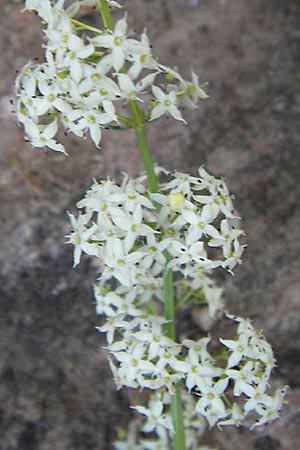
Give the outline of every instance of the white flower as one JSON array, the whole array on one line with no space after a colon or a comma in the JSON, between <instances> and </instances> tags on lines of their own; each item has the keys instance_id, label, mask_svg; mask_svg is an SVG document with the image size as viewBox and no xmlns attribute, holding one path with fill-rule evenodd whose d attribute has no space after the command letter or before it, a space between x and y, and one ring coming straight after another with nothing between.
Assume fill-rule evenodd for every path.
<instances>
[{"instance_id":1,"label":"white flower","mask_svg":"<svg viewBox=\"0 0 300 450\"><path fill-rule=\"evenodd\" d=\"M136 100L134 99L142 100L138 96L139 93L143 93L146 88L154 82L157 73L151 73L146 76L140 80L135 84L132 80L128 74L118 73L118 83L123 97L129 100Z\"/></svg>"},{"instance_id":2,"label":"white flower","mask_svg":"<svg viewBox=\"0 0 300 450\"><path fill-rule=\"evenodd\" d=\"M96 314L103 314L108 317L112 317L124 313L128 316L134 317L139 316L143 314L143 310L136 306L137 300L137 288L134 288L129 291L121 287L121 286L113 291L110 290L112 286L104 286L101 284L97 284L99 285L94 285L94 294L96 301Z\"/></svg>"},{"instance_id":3,"label":"white flower","mask_svg":"<svg viewBox=\"0 0 300 450\"><path fill-rule=\"evenodd\" d=\"M90 214L83 214L79 213L77 220L72 214L68 213L72 226L73 230L70 236L66 236L69 238L68 243L74 244L74 262L73 267L75 267L79 264L82 252L84 252L90 255L99 256L99 249L98 245L88 242L94 233L97 227L96 223L88 227L88 223L90 219Z\"/></svg>"},{"instance_id":4,"label":"white flower","mask_svg":"<svg viewBox=\"0 0 300 450\"><path fill-rule=\"evenodd\" d=\"M136 251L130 253L125 249L125 245L120 239L112 238L110 245L106 246L103 256L104 262L106 266L103 271L102 276L103 280L113 277L117 279L124 286L129 288L143 281L140 277L140 272L136 265L144 256L144 252Z\"/></svg>"},{"instance_id":5,"label":"white flower","mask_svg":"<svg viewBox=\"0 0 300 450\"><path fill-rule=\"evenodd\" d=\"M109 210L113 221L117 227L118 227L126 233L126 236L124 240L124 243L126 251L130 251L133 247L134 243L138 237L143 236L153 235L153 231L151 227L143 223L143 211L141 205L137 204L135 208L131 214L127 214L121 209L110 207Z\"/></svg>"},{"instance_id":6,"label":"white flower","mask_svg":"<svg viewBox=\"0 0 300 450\"><path fill-rule=\"evenodd\" d=\"M247 414L247 412L241 410L238 404L234 403L231 410L231 417L225 420L219 421L217 426L220 428L221 426L225 426L230 425L240 426Z\"/></svg>"},{"instance_id":7,"label":"white flower","mask_svg":"<svg viewBox=\"0 0 300 450\"><path fill-rule=\"evenodd\" d=\"M108 180L103 180L98 183L95 179L93 184L90 188L86 193L84 198L77 203L77 208L85 208L92 211L102 213L107 210L108 206L107 200L111 198L114 193L120 192L120 187L116 185L115 181ZM98 222L101 223L100 216Z\"/></svg>"},{"instance_id":8,"label":"white flower","mask_svg":"<svg viewBox=\"0 0 300 450\"><path fill-rule=\"evenodd\" d=\"M228 385L228 379L226 378L220 380L214 383L211 379L208 383L207 378L203 379L201 377L198 381L197 386L200 392L201 393L197 394L201 396L196 405L196 411L200 413L205 417L206 417L211 427L216 423L218 419L225 417L229 415L221 398Z\"/></svg>"},{"instance_id":9,"label":"white flower","mask_svg":"<svg viewBox=\"0 0 300 450\"><path fill-rule=\"evenodd\" d=\"M113 352L113 354L116 359L121 365L121 369L125 378L126 385L130 385L134 380L138 379L141 387L143 384L143 377L146 376L148 377L157 372L157 369L154 364L144 358L146 349L145 346L140 343L133 345L129 350L125 351Z\"/></svg>"},{"instance_id":10,"label":"white flower","mask_svg":"<svg viewBox=\"0 0 300 450\"><path fill-rule=\"evenodd\" d=\"M111 292L108 294L113 294L111 301L112 305L116 308L116 312L119 313L126 313L128 317L129 316L135 317L140 316L143 314L143 310L139 308L136 307L133 303L136 299L136 290L134 287L133 289L128 292L127 292L122 295L117 295L116 292Z\"/></svg>"},{"instance_id":11,"label":"white flower","mask_svg":"<svg viewBox=\"0 0 300 450\"><path fill-rule=\"evenodd\" d=\"M63 48L58 49L56 54L56 58L60 63L63 67L68 67L70 71L70 77L78 84L82 78L83 74L82 64L82 60L91 56L94 51L94 47L90 44L91 45L85 45L83 41L79 38L75 35L74 37L78 38L76 40L73 38L69 44L66 52Z\"/></svg>"},{"instance_id":12,"label":"white flower","mask_svg":"<svg viewBox=\"0 0 300 450\"><path fill-rule=\"evenodd\" d=\"M165 94L158 86L152 86L152 91L157 103L152 109L151 114L150 120L155 120L167 113L177 120L184 121L182 122L186 123L177 107L177 96L175 91L170 92Z\"/></svg>"},{"instance_id":13,"label":"white flower","mask_svg":"<svg viewBox=\"0 0 300 450\"><path fill-rule=\"evenodd\" d=\"M37 12L42 19L49 23L53 21L54 20L53 13L53 8L52 8L50 0L26 0L25 6L22 11L22 12L28 10L33 10L37 11Z\"/></svg>"},{"instance_id":14,"label":"white flower","mask_svg":"<svg viewBox=\"0 0 300 450\"><path fill-rule=\"evenodd\" d=\"M146 236L147 245L142 247L141 250L148 254L145 256L144 263L150 267L154 264L157 264L161 271L165 267L166 263L166 258L164 252L169 246L172 240L168 238L159 241L160 236L156 234L152 233L152 234L148 233ZM155 235L157 237L157 241L156 239Z\"/></svg>"},{"instance_id":15,"label":"white flower","mask_svg":"<svg viewBox=\"0 0 300 450\"><path fill-rule=\"evenodd\" d=\"M74 134L79 137L83 137L84 133L83 129L79 127L77 123L78 119L82 117L82 111L80 110L72 110L70 113L66 114L61 114L60 117L61 122L65 129L65 130L70 131Z\"/></svg>"},{"instance_id":16,"label":"white flower","mask_svg":"<svg viewBox=\"0 0 300 450\"><path fill-rule=\"evenodd\" d=\"M64 146L52 138L57 134L58 128L57 119L53 120L50 124L46 125L39 125L28 119L28 120L24 121L25 128L27 136L31 143L35 147L48 147L52 149L63 153L67 156Z\"/></svg>"},{"instance_id":17,"label":"white flower","mask_svg":"<svg viewBox=\"0 0 300 450\"><path fill-rule=\"evenodd\" d=\"M223 290L222 288L212 287L203 287L203 292L208 305L209 310L209 314L211 318L216 319L217 315L224 309L224 301L222 297Z\"/></svg>"},{"instance_id":18,"label":"white flower","mask_svg":"<svg viewBox=\"0 0 300 450\"><path fill-rule=\"evenodd\" d=\"M68 42L74 45L78 38L73 32L73 27L72 23L70 19L66 14L61 11L60 12L53 10L56 17L55 23L50 23L44 32L48 40L47 45L47 50L54 53L59 49L67 50L68 46Z\"/></svg>"},{"instance_id":19,"label":"white flower","mask_svg":"<svg viewBox=\"0 0 300 450\"><path fill-rule=\"evenodd\" d=\"M121 98L121 92L116 82L110 77L107 74L110 70L112 66L111 63L111 55L106 55L101 59L97 65L85 64L87 63L82 64L83 77L78 86L78 91L81 97L85 99L88 92L90 101L98 102L102 103L104 99L105 100L114 101L117 99Z\"/></svg>"},{"instance_id":20,"label":"white flower","mask_svg":"<svg viewBox=\"0 0 300 450\"><path fill-rule=\"evenodd\" d=\"M154 325L150 331L140 331L133 334L134 338L141 342L142 342L148 345L148 352L149 352L148 356L149 360L152 360L159 356L161 349L172 348L176 345L173 340L168 337L163 335L160 324L155 327Z\"/></svg>"},{"instance_id":21,"label":"white flower","mask_svg":"<svg viewBox=\"0 0 300 450\"><path fill-rule=\"evenodd\" d=\"M132 407L141 414L145 415L147 418L146 424L141 428L146 432L157 431L161 428L166 428L167 430L174 431L171 418L164 413L164 407L163 402L158 399L154 399L149 402L149 407L148 409L142 406L138 406Z\"/></svg>"},{"instance_id":22,"label":"white flower","mask_svg":"<svg viewBox=\"0 0 300 450\"><path fill-rule=\"evenodd\" d=\"M279 418L280 414L284 401L288 387L286 386L282 389L277 389L273 396L267 396L265 395L258 399L258 403L255 409L258 414L262 416L251 428L252 429L257 426L263 425ZM247 401L245 409L251 408ZM251 401L249 399L249 404Z\"/></svg>"},{"instance_id":23,"label":"white flower","mask_svg":"<svg viewBox=\"0 0 300 450\"><path fill-rule=\"evenodd\" d=\"M225 258L228 258L232 253L232 244L236 239L245 233L241 230L233 229L229 224L228 220L223 219L221 222L219 234L215 233L212 239L210 239L208 245L212 247L222 247L223 253Z\"/></svg>"},{"instance_id":24,"label":"white flower","mask_svg":"<svg viewBox=\"0 0 300 450\"><path fill-rule=\"evenodd\" d=\"M260 380L257 375L253 361L248 361L240 370L236 369L229 369L225 370L225 374L234 381L234 388L233 392L235 396L239 396L243 393L247 395L252 392L253 385L258 384ZM249 390L249 385L252 389Z\"/></svg>"},{"instance_id":25,"label":"white flower","mask_svg":"<svg viewBox=\"0 0 300 450\"><path fill-rule=\"evenodd\" d=\"M212 356L211 356L207 350L207 347L210 341L210 337L206 337L198 340L197 341L188 339L184 339L182 343L185 347L189 349L189 354L195 354L202 363L211 363L213 360Z\"/></svg>"},{"instance_id":26,"label":"white flower","mask_svg":"<svg viewBox=\"0 0 300 450\"><path fill-rule=\"evenodd\" d=\"M183 374L174 372L175 373L170 373L170 369L163 369L159 371L159 373L154 376L150 379L144 382L144 387L149 389L156 390L156 391L161 388L163 388L167 390L170 394L175 394L175 387L179 381L183 380Z\"/></svg>"},{"instance_id":27,"label":"white flower","mask_svg":"<svg viewBox=\"0 0 300 450\"><path fill-rule=\"evenodd\" d=\"M210 269L216 266L215 263L208 259L206 252L204 248L204 243L200 241L196 242L191 245L187 246L176 240L171 242L170 251L171 255L175 257L168 263L168 267L171 268L177 267L177 271L181 265L187 264L192 262L197 264L201 267L206 269Z\"/></svg>"},{"instance_id":28,"label":"white flower","mask_svg":"<svg viewBox=\"0 0 300 450\"><path fill-rule=\"evenodd\" d=\"M229 358L227 363L227 367L230 368L236 366L240 361L246 357L249 358L253 357L253 350L249 343L251 335L244 333L239 335L237 340L224 340L220 337L220 342L225 346L232 352Z\"/></svg>"},{"instance_id":29,"label":"white flower","mask_svg":"<svg viewBox=\"0 0 300 450\"><path fill-rule=\"evenodd\" d=\"M207 362L204 363L200 361L199 356L192 348L189 352L185 360L185 362L189 365L187 373L185 382L189 392L196 386L200 383L202 378L209 379L219 376L223 373L223 370L213 366Z\"/></svg>"},{"instance_id":30,"label":"white flower","mask_svg":"<svg viewBox=\"0 0 300 450\"><path fill-rule=\"evenodd\" d=\"M119 329L124 329L131 328L131 326L129 322L123 319L127 316L126 315L125 313L122 313L108 318L106 321L104 325L100 327L96 327L96 328L99 332L103 332L106 333L106 338L109 345L111 345L113 341L115 332Z\"/></svg>"},{"instance_id":31,"label":"white flower","mask_svg":"<svg viewBox=\"0 0 300 450\"><path fill-rule=\"evenodd\" d=\"M136 53L140 54L143 50L143 46L136 40L127 38L127 28L126 15L124 18L116 22L114 31L106 34L102 34L90 40L97 47L102 47L107 48L111 50L112 64L115 70L119 72L123 66L127 57L132 53Z\"/></svg>"},{"instance_id":32,"label":"white flower","mask_svg":"<svg viewBox=\"0 0 300 450\"><path fill-rule=\"evenodd\" d=\"M186 241L188 245L190 245L195 242L199 240L203 235L212 237L217 238L219 234L218 230L210 224L214 220L214 216L212 215L210 210L203 208L199 214L197 214L193 211L184 209L182 211L182 215L186 222L190 224L186 236Z\"/></svg>"},{"instance_id":33,"label":"white flower","mask_svg":"<svg viewBox=\"0 0 300 450\"><path fill-rule=\"evenodd\" d=\"M167 349L161 348L159 355L159 359L156 365L161 370L162 370L169 367L173 368L176 370L177 363L180 362L176 356L180 353L181 347L180 345L174 345L174 346ZM188 367L185 363L184 365L184 370Z\"/></svg>"},{"instance_id":34,"label":"white flower","mask_svg":"<svg viewBox=\"0 0 300 450\"><path fill-rule=\"evenodd\" d=\"M250 319L244 319L244 318L232 315L231 315L227 313L226 316L230 319L235 321L239 323L237 330L237 335L242 334L244 333L249 335L249 337L252 337L255 332L255 331L252 324Z\"/></svg>"},{"instance_id":35,"label":"white flower","mask_svg":"<svg viewBox=\"0 0 300 450\"><path fill-rule=\"evenodd\" d=\"M155 71L159 70L159 66L156 60L153 58L152 53L150 42L146 33L145 29L143 33L142 33L140 42L142 47L142 50L140 54L133 54L129 56L129 60L132 64L127 73L133 80L137 78L140 74L143 69L155 70Z\"/></svg>"},{"instance_id":36,"label":"white flower","mask_svg":"<svg viewBox=\"0 0 300 450\"><path fill-rule=\"evenodd\" d=\"M183 79L176 69L173 68L173 69L167 66L160 64L159 63L159 67L165 74L166 72L166 79L167 77L168 81L173 80L178 80L182 82L183 82Z\"/></svg>"},{"instance_id":37,"label":"white flower","mask_svg":"<svg viewBox=\"0 0 300 450\"><path fill-rule=\"evenodd\" d=\"M223 267L227 268L227 269L230 273L234 267L238 264L239 264L243 263L241 258L243 253L246 247L245 245L241 245L237 238L235 239L233 243L233 250L231 254L229 256L224 262Z\"/></svg>"},{"instance_id":38,"label":"white flower","mask_svg":"<svg viewBox=\"0 0 300 450\"><path fill-rule=\"evenodd\" d=\"M35 109L37 115L39 116L43 115L49 111L51 112L54 108L63 113L67 114L72 112L72 109L69 103L65 101L61 91L55 83L51 84L41 79L38 83L38 89L42 95L36 97L32 101L33 106Z\"/></svg>"},{"instance_id":39,"label":"white flower","mask_svg":"<svg viewBox=\"0 0 300 450\"><path fill-rule=\"evenodd\" d=\"M208 96L202 88L202 86L199 86L198 76L192 71L191 74L191 81L185 81L185 80L180 83L178 88L179 92L179 97L184 105L192 109L197 107L198 99L202 99L203 100L208 98Z\"/></svg>"},{"instance_id":40,"label":"white flower","mask_svg":"<svg viewBox=\"0 0 300 450\"><path fill-rule=\"evenodd\" d=\"M201 191L206 190L212 194L216 194L223 186L224 188L224 184L223 180L219 179L216 178L207 172L204 168L204 166L200 166L198 169L198 173L200 178L197 179L197 182L195 186L194 185L194 190L198 190Z\"/></svg>"},{"instance_id":41,"label":"white flower","mask_svg":"<svg viewBox=\"0 0 300 450\"><path fill-rule=\"evenodd\" d=\"M30 60L27 64L25 64L16 78L15 83L15 87L17 95L21 95L25 93L26 95L30 97L34 96L36 89L37 80L36 75L37 67L39 67Z\"/></svg>"},{"instance_id":42,"label":"white flower","mask_svg":"<svg viewBox=\"0 0 300 450\"><path fill-rule=\"evenodd\" d=\"M106 113L100 112L94 109L90 108L91 109L86 109L81 112L82 117L77 121L77 127L82 130L89 130L91 138L98 149L102 137L101 128L104 125L106 125L112 121L112 119L110 115Z\"/></svg>"},{"instance_id":43,"label":"white flower","mask_svg":"<svg viewBox=\"0 0 300 450\"><path fill-rule=\"evenodd\" d=\"M122 204L124 211L131 213L135 209L137 204L141 205L143 207L143 211L148 210L155 210L155 207L148 197L145 186L140 183L136 180L133 180L125 176L121 187L118 191L111 194L107 198L111 203Z\"/></svg>"},{"instance_id":44,"label":"white flower","mask_svg":"<svg viewBox=\"0 0 300 450\"><path fill-rule=\"evenodd\" d=\"M163 185L163 190L171 190L172 194L177 193L182 193L185 197L186 198L190 199L193 193L193 190L192 185L194 185L199 182L199 178L192 176L189 174L176 171L175 171L173 175L173 179L168 182L164 187Z\"/></svg>"}]
</instances>

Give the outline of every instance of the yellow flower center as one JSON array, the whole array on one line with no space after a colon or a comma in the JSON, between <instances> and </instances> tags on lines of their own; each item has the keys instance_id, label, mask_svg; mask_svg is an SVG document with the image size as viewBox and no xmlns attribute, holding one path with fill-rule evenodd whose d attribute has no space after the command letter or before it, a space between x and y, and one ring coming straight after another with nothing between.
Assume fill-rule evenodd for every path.
<instances>
[{"instance_id":1,"label":"yellow flower center","mask_svg":"<svg viewBox=\"0 0 300 450\"><path fill-rule=\"evenodd\" d=\"M50 94L49 96L48 94L48 101L51 102L55 101L56 97L54 94Z\"/></svg>"},{"instance_id":2,"label":"yellow flower center","mask_svg":"<svg viewBox=\"0 0 300 450\"><path fill-rule=\"evenodd\" d=\"M149 55L145 54L144 54L140 56L140 61L141 63L145 63L149 61L150 57L149 59Z\"/></svg>"},{"instance_id":3,"label":"yellow flower center","mask_svg":"<svg viewBox=\"0 0 300 450\"><path fill-rule=\"evenodd\" d=\"M88 118L88 122L93 123L97 122L96 121L96 118L94 116L90 115Z\"/></svg>"},{"instance_id":4,"label":"yellow flower center","mask_svg":"<svg viewBox=\"0 0 300 450\"><path fill-rule=\"evenodd\" d=\"M171 227L167 229L167 234L172 237L175 236L176 232L174 229L174 228Z\"/></svg>"},{"instance_id":5,"label":"yellow flower center","mask_svg":"<svg viewBox=\"0 0 300 450\"><path fill-rule=\"evenodd\" d=\"M94 75L93 73L91 77L92 81L93 81L95 82L101 79L101 75L97 73L94 73Z\"/></svg>"},{"instance_id":6,"label":"yellow flower center","mask_svg":"<svg viewBox=\"0 0 300 450\"><path fill-rule=\"evenodd\" d=\"M116 46L122 46L123 42L123 41L122 37L117 36L116 38L115 36L114 43Z\"/></svg>"},{"instance_id":7,"label":"yellow flower center","mask_svg":"<svg viewBox=\"0 0 300 450\"><path fill-rule=\"evenodd\" d=\"M128 197L128 199L133 200L137 199L136 198L136 194L129 194Z\"/></svg>"},{"instance_id":8,"label":"yellow flower center","mask_svg":"<svg viewBox=\"0 0 300 450\"><path fill-rule=\"evenodd\" d=\"M121 259L122 260L118 260L118 265L122 267L125 266L125 261Z\"/></svg>"},{"instance_id":9,"label":"yellow flower center","mask_svg":"<svg viewBox=\"0 0 300 450\"><path fill-rule=\"evenodd\" d=\"M193 85L191 86L189 86L187 90L187 93L191 95L195 94L197 92L197 88Z\"/></svg>"}]
</instances>

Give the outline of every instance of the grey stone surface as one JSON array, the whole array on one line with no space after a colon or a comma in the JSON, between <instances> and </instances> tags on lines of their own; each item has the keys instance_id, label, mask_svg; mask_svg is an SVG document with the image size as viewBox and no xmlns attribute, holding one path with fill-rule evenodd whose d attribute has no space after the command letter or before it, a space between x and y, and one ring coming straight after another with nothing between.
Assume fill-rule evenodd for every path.
<instances>
[{"instance_id":1,"label":"grey stone surface","mask_svg":"<svg viewBox=\"0 0 300 450\"><path fill-rule=\"evenodd\" d=\"M234 275L219 275L220 281L225 284L228 309L232 312L251 317L258 328L262 328L273 347L278 361L278 368L274 376L276 385L290 384L289 404L285 406L281 421L251 432L245 428L208 432L205 439L208 444L216 445L222 450L299 450L300 390L300 245L299 52L300 37L299 22L300 6L298 0L202 1L194 8L184 9L172 0L128 0L129 22L139 32L146 26L161 62L178 67L182 73L188 75L190 66L210 83L207 90L211 98L194 111L187 111L188 127L166 119L152 126L149 137L155 161L171 169L191 172L202 163L216 175L224 176L236 197L235 204L242 218L248 245L243 264ZM93 177L119 176L122 171L135 175L142 167L134 136L129 132L125 134L105 134L102 150L95 150L90 142L68 138L69 158L32 148L24 142L22 130L17 128L10 101L14 96L12 85L16 70L33 57L42 58L40 22L33 14L20 14L21 4L2 0L0 20L0 119L1 123L0 154L1 175L0 182L0 450L109 450L117 427L129 421L128 393L116 393L102 346L105 342L95 329L100 319L95 317L91 286L97 275L97 266L86 258L76 270L72 269L72 249L64 243L69 227L66 211L74 211L75 202L81 198ZM190 315L181 328L198 330Z\"/></svg>"}]
</instances>

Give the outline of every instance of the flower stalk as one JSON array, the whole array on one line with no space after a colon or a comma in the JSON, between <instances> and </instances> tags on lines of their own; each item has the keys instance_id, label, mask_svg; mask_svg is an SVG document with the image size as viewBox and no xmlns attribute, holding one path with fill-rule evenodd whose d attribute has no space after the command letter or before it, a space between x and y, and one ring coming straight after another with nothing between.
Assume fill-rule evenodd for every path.
<instances>
[{"instance_id":1,"label":"flower stalk","mask_svg":"<svg viewBox=\"0 0 300 450\"><path fill-rule=\"evenodd\" d=\"M98 7L102 17L104 25L108 30L113 31L114 29L114 24L107 0L98 0Z\"/></svg>"},{"instance_id":2,"label":"flower stalk","mask_svg":"<svg viewBox=\"0 0 300 450\"><path fill-rule=\"evenodd\" d=\"M130 106L134 120L134 129L138 142L149 184L150 191L155 194L159 189L159 185L150 153L145 130L145 116L139 107L136 100L130 100ZM173 276L172 271L165 268L163 279L164 281L164 305L165 317L167 321L166 327L168 336L175 341L176 339L176 321L175 314L174 293ZM171 397L171 412L174 430L174 450L185 450L185 436L183 418L182 405L179 386L175 386L175 393ZM113 20L108 5L107 0L99 0L99 9L105 26L112 31L114 30ZM166 264L171 260L170 255L165 250Z\"/></svg>"},{"instance_id":3,"label":"flower stalk","mask_svg":"<svg viewBox=\"0 0 300 450\"><path fill-rule=\"evenodd\" d=\"M130 103L131 110L133 114L134 120L134 129L139 145L139 147L142 157L149 184L150 191L154 193L159 190L159 186L157 178L155 174L154 167L149 149L146 135L145 130L144 116L138 105L136 100L131 100Z\"/></svg>"}]
</instances>

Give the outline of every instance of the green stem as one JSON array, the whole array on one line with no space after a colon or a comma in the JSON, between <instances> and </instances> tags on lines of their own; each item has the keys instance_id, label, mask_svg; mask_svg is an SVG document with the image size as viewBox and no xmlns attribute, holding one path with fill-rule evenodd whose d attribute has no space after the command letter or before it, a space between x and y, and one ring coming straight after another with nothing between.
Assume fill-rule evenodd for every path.
<instances>
[{"instance_id":1,"label":"green stem","mask_svg":"<svg viewBox=\"0 0 300 450\"><path fill-rule=\"evenodd\" d=\"M134 129L138 140L144 163L145 168L147 175L151 192L157 192L158 188L159 188L157 178L154 171L154 166L151 158L146 136L145 131L145 119L144 115L138 106L136 100L131 100L130 103L131 110L135 121ZM109 30L114 31L114 25L109 7L108 6L107 0L98 0L98 5L104 24Z\"/></svg>"},{"instance_id":2,"label":"green stem","mask_svg":"<svg viewBox=\"0 0 300 450\"><path fill-rule=\"evenodd\" d=\"M122 122L129 127L132 128L134 127L134 125L133 121L129 118L125 116L118 114L118 120Z\"/></svg>"},{"instance_id":3,"label":"green stem","mask_svg":"<svg viewBox=\"0 0 300 450\"><path fill-rule=\"evenodd\" d=\"M160 189L157 177L155 174L154 167L150 153L145 131L145 124L147 119L144 113L140 109L136 100L130 100L130 107L134 120L133 127L137 137L143 160L148 179L150 190L152 192L156 192ZM171 411L174 429L175 433L174 438L174 450L186 450L183 419L182 404L179 386L175 386L175 393L171 397ZM174 290L172 271L167 269L164 271L164 292L165 316L168 322L167 327L168 336L176 341L175 313ZM108 5L107 0L98 0L98 5L105 27L113 32L114 25ZM167 264L171 257L167 251L165 253Z\"/></svg>"},{"instance_id":4,"label":"green stem","mask_svg":"<svg viewBox=\"0 0 300 450\"><path fill-rule=\"evenodd\" d=\"M107 1L108 0L98 0L98 7L102 17L104 24L106 28L112 31L114 30L114 24L109 7Z\"/></svg>"},{"instance_id":5,"label":"green stem","mask_svg":"<svg viewBox=\"0 0 300 450\"><path fill-rule=\"evenodd\" d=\"M168 336L176 342L175 312L174 289L172 271L168 269L165 269L164 276L164 305L165 317L168 322L166 326ZM167 265L171 258L167 251L163 252L166 259L166 263Z\"/></svg>"},{"instance_id":6,"label":"green stem","mask_svg":"<svg viewBox=\"0 0 300 450\"><path fill-rule=\"evenodd\" d=\"M103 34L103 31L100 30L94 27L88 25L84 23L79 21L72 18L71 17L71 22L79 29L83 29L91 31L95 33L96 34Z\"/></svg>"},{"instance_id":7,"label":"green stem","mask_svg":"<svg viewBox=\"0 0 300 450\"><path fill-rule=\"evenodd\" d=\"M175 394L171 396L171 407L172 419L175 432L174 439L174 450L185 450L186 446L185 445L185 435L183 419L182 407L182 403L180 393L180 389L177 385L175 389Z\"/></svg>"},{"instance_id":8,"label":"green stem","mask_svg":"<svg viewBox=\"0 0 300 450\"><path fill-rule=\"evenodd\" d=\"M166 269L164 273L164 296L165 318L169 321L166 325L168 335L172 340L176 341L175 305L173 275L172 270ZM185 450L185 435L183 417L182 404L180 392L180 386L176 385L175 388L175 393L171 397L171 411L173 424L175 433L174 438L174 450ZM172 258L166 250L164 254L166 258L166 265Z\"/></svg>"},{"instance_id":9,"label":"green stem","mask_svg":"<svg viewBox=\"0 0 300 450\"><path fill-rule=\"evenodd\" d=\"M106 55L105 54L104 52L94 51L92 55L92 56L101 58Z\"/></svg>"},{"instance_id":10,"label":"green stem","mask_svg":"<svg viewBox=\"0 0 300 450\"><path fill-rule=\"evenodd\" d=\"M137 137L143 160L149 183L150 191L153 192L157 192L159 188L158 181L154 171L154 166L151 157L146 136L145 131L144 114L139 108L136 100L131 100L130 103L131 110L135 121L135 127L134 125L135 132Z\"/></svg>"}]
</instances>

